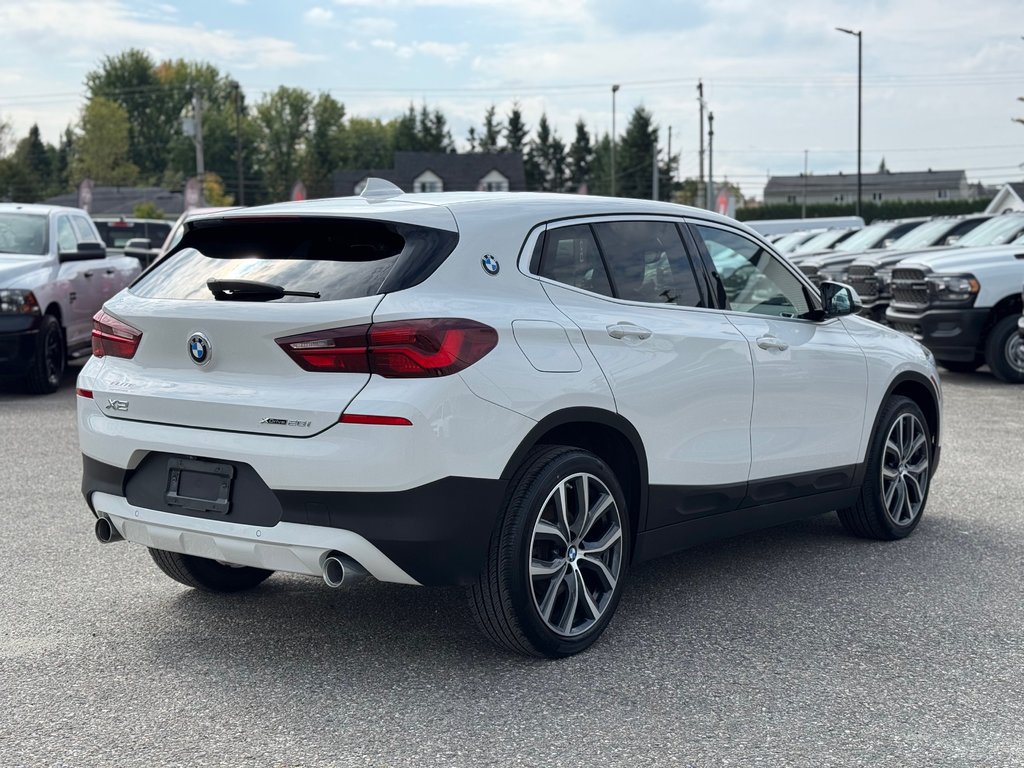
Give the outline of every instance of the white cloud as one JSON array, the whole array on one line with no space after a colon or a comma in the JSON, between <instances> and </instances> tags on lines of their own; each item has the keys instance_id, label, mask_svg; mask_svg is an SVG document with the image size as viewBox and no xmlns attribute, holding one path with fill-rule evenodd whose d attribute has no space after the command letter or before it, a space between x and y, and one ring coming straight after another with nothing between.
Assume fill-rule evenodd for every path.
<instances>
[{"instance_id":1,"label":"white cloud","mask_svg":"<svg viewBox=\"0 0 1024 768\"><path fill-rule=\"evenodd\" d=\"M345 26L346 30L360 37L382 37L394 33L398 26L397 22L389 18L379 17L359 17L345 22Z\"/></svg>"},{"instance_id":2,"label":"white cloud","mask_svg":"<svg viewBox=\"0 0 1024 768\"><path fill-rule=\"evenodd\" d=\"M465 56L468 46L464 44L452 44L429 41L400 44L393 40L376 38L370 41L369 45L374 48L390 52L401 59L409 59L417 55L437 58L446 63L455 63Z\"/></svg>"},{"instance_id":3,"label":"white cloud","mask_svg":"<svg viewBox=\"0 0 1024 768\"><path fill-rule=\"evenodd\" d=\"M582 22L587 18L587 0L521 0L511 3L506 0L334 0L335 4L345 7L408 10L415 8L440 9L484 10L490 13L511 16L528 23L535 20L560 20Z\"/></svg>"},{"instance_id":4,"label":"white cloud","mask_svg":"<svg viewBox=\"0 0 1024 768\"><path fill-rule=\"evenodd\" d=\"M303 18L307 23L316 24L320 24L330 22L334 16L333 10L317 6L313 6L304 13Z\"/></svg>"}]
</instances>

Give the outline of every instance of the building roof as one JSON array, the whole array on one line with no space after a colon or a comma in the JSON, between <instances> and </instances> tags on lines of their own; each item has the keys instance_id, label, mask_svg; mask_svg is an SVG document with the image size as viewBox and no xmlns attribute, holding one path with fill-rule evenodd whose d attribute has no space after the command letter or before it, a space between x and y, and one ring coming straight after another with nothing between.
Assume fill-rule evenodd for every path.
<instances>
[{"instance_id":1,"label":"building roof","mask_svg":"<svg viewBox=\"0 0 1024 768\"><path fill-rule=\"evenodd\" d=\"M394 167L390 169L365 169L336 171L334 175L334 190L336 195L343 196L352 195L356 184L370 176L384 179L393 183L407 192L412 192L415 179L425 171L431 171L442 179L446 191L474 191L478 189L482 178L493 170L497 170L508 179L510 191L524 191L526 187L524 166L521 154L512 152L488 153L467 153L395 152L394 157Z\"/></svg>"},{"instance_id":2,"label":"building roof","mask_svg":"<svg viewBox=\"0 0 1024 768\"><path fill-rule=\"evenodd\" d=\"M996 193L986 209L986 213L998 214L1007 211L1015 211L1024 210L1024 182L1011 182L1004 185Z\"/></svg>"},{"instance_id":3,"label":"building roof","mask_svg":"<svg viewBox=\"0 0 1024 768\"><path fill-rule=\"evenodd\" d=\"M175 192L159 187L133 187L95 186L92 191L92 200L90 208L90 215L113 215L132 216L136 206L145 203L154 203L168 218L180 215L184 210L184 197L182 192ZM47 199L44 203L78 208L79 202L78 190Z\"/></svg>"},{"instance_id":4,"label":"building roof","mask_svg":"<svg viewBox=\"0 0 1024 768\"><path fill-rule=\"evenodd\" d=\"M921 190L948 189L959 189L962 184L966 182L966 173L962 170L940 171L926 171L870 173L862 173L862 189L867 193L874 191L923 189ZM817 190L844 188L856 189L857 174L836 174L781 176L770 177L765 188L764 195L802 194L806 185L807 192L812 193Z\"/></svg>"}]
</instances>

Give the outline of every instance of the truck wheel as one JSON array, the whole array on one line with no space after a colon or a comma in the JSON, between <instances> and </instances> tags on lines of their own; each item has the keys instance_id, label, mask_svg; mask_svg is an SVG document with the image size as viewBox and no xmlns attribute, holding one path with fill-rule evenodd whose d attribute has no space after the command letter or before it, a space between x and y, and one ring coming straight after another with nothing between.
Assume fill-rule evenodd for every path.
<instances>
[{"instance_id":1,"label":"truck wheel","mask_svg":"<svg viewBox=\"0 0 1024 768\"><path fill-rule=\"evenodd\" d=\"M187 586L207 592L224 593L238 592L254 588L272 575L273 571L244 566L232 566L208 559L190 555L149 548L150 555L161 571L174 580Z\"/></svg>"},{"instance_id":2,"label":"truck wheel","mask_svg":"<svg viewBox=\"0 0 1024 768\"><path fill-rule=\"evenodd\" d=\"M1002 381L1010 383L1024 383L1024 339L1018 333L1018 316L1014 315L1001 319L990 332L985 345L985 358L994 375Z\"/></svg>"},{"instance_id":3,"label":"truck wheel","mask_svg":"<svg viewBox=\"0 0 1024 768\"><path fill-rule=\"evenodd\" d=\"M981 361L956 361L936 360L937 364L942 367L951 372L962 373L970 373L976 371L981 364Z\"/></svg>"},{"instance_id":4,"label":"truck wheel","mask_svg":"<svg viewBox=\"0 0 1024 768\"><path fill-rule=\"evenodd\" d=\"M584 651L598 639L613 615L625 583L629 557L630 529L625 500L614 472L604 461L588 451L564 446L540 446L530 453L510 483L504 511L491 542L486 566L469 592L471 610L484 633L497 645L527 655L558 658Z\"/></svg>"},{"instance_id":5,"label":"truck wheel","mask_svg":"<svg viewBox=\"0 0 1024 768\"><path fill-rule=\"evenodd\" d=\"M62 329L57 319L51 315L44 315L39 329L34 357L29 366L25 380L26 389L33 394L47 394L55 392L60 386L66 364L66 350Z\"/></svg>"},{"instance_id":6,"label":"truck wheel","mask_svg":"<svg viewBox=\"0 0 1024 768\"><path fill-rule=\"evenodd\" d=\"M921 410L913 400L902 396L894 396L883 405L877 428L869 446L866 472L859 497L852 507L837 510L838 517L846 530L856 536L881 540L896 540L908 536L918 524L925 509L931 477L931 437L927 422Z\"/></svg>"}]
</instances>

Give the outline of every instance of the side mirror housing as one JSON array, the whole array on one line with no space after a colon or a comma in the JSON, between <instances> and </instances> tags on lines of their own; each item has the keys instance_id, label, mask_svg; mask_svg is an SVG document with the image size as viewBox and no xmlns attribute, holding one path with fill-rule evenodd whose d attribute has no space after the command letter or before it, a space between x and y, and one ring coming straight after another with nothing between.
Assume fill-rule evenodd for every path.
<instances>
[{"instance_id":1,"label":"side mirror housing","mask_svg":"<svg viewBox=\"0 0 1024 768\"><path fill-rule=\"evenodd\" d=\"M61 251L58 256L59 263L106 258L106 247L102 242L89 241L79 242L77 250L71 251Z\"/></svg>"},{"instance_id":2,"label":"side mirror housing","mask_svg":"<svg viewBox=\"0 0 1024 768\"><path fill-rule=\"evenodd\" d=\"M855 289L846 284L828 281L822 281L820 288L824 318L830 318L856 314L862 309L862 303Z\"/></svg>"}]
</instances>

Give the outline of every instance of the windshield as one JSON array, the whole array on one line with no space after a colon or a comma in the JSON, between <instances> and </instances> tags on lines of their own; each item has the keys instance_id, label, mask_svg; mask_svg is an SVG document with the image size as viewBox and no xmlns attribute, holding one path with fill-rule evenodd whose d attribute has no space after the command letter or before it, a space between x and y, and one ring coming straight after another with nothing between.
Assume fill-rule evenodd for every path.
<instances>
[{"instance_id":1,"label":"windshield","mask_svg":"<svg viewBox=\"0 0 1024 768\"><path fill-rule=\"evenodd\" d=\"M937 220L922 224L894 241L888 248L895 250L903 250L931 246L941 239L948 231L960 223L956 220Z\"/></svg>"},{"instance_id":2,"label":"windshield","mask_svg":"<svg viewBox=\"0 0 1024 768\"><path fill-rule=\"evenodd\" d=\"M798 246L814 236L811 232L801 231L786 235L773 243L776 251L783 254L791 252Z\"/></svg>"},{"instance_id":3,"label":"windshield","mask_svg":"<svg viewBox=\"0 0 1024 768\"><path fill-rule=\"evenodd\" d=\"M1002 215L989 220L965 235L957 241L956 245L962 247L996 245L1010 242L1020 233L1024 230L1024 216L1018 215Z\"/></svg>"},{"instance_id":4,"label":"windshield","mask_svg":"<svg viewBox=\"0 0 1024 768\"><path fill-rule=\"evenodd\" d=\"M873 224L861 230L836 246L834 250L847 252L870 249L882 238L889 232L893 225L889 223L880 223L878 224Z\"/></svg>"},{"instance_id":5,"label":"windshield","mask_svg":"<svg viewBox=\"0 0 1024 768\"><path fill-rule=\"evenodd\" d=\"M0 254L43 255L47 254L47 217L43 215L19 213L0 212Z\"/></svg>"},{"instance_id":6,"label":"windshield","mask_svg":"<svg viewBox=\"0 0 1024 768\"><path fill-rule=\"evenodd\" d=\"M837 230L828 230L817 235L794 249L792 253L800 253L831 249L840 240L849 234L849 230L845 229L839 229Z\"/></svg>"}]
</instances>

